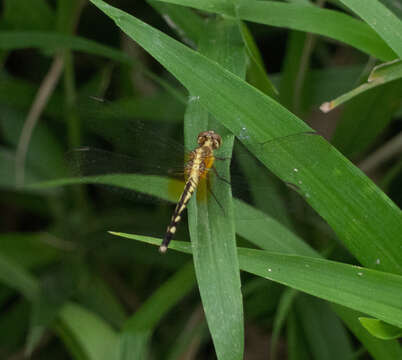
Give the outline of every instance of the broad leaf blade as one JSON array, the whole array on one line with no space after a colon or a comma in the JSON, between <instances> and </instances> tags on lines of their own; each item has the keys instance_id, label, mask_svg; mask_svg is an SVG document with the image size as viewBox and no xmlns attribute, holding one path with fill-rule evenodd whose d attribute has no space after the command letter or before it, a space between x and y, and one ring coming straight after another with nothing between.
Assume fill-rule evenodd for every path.
<instances>
[{"instance_id":1,"label":"broad leaf blade","mask_svg":"<svg viewBox=\"0 0 402 360\"><path fill-rule=\"evenodd\" d=\"M399 305L402 292L402 276L352 265L321 259L301 256L276 253L261 250L238 248L239 261L241 269L261 277L272 280L329 301L355 309L366 313L393 325L402 327L402 310ZM115 235L156 245L160 244L160 239L124 233L112 233ZM170 247L175 250L191 254L191 247L187 242L173 241Z\"/></svg>"},{"instance_id":2,"label":"broad leaf blade","mask_svg":"<svg viewBox=\"0 0 402 360\"><path fill-rule=\"evenodd\" d=\"M369 24L387 43L399 56L399 58L402 58L402 21L385 6L376 0L340 0L341 2L352 10Z\"/></svg>"},{"instance_id":3,"label":"broad leaf blade","mask_svg":"<svg viewBox=\"0 0 402 360\"><path fill-rule=\"evenodd\" d=\"M189 203L189 227L192 244L197 280L206 317L215 347L218 359L242 359L244 348L243 309L240 278L237 256L233 208L230 186L222 181L212 182L211 191L216 195L207 201ZM246 66L244 46L242 42L239 23L226 19L219 19L208 22L199 44L200 52L215 60L232 72L244 78ZM231 154L234 139L233 135L213 118L197 99L197 93L193 93L193 100L189 103L185 118L185 136L188 142L197 137L199 132L214 129L222 138L220 153ZM228 161L216 165L219 176L229 179L230 165ZM203 182L204 189L197 189L206 192L208 185ZM210 46L212 40L214 46ZM219 202L215 201L215 196Z\"/></svg>"}]
</instances>

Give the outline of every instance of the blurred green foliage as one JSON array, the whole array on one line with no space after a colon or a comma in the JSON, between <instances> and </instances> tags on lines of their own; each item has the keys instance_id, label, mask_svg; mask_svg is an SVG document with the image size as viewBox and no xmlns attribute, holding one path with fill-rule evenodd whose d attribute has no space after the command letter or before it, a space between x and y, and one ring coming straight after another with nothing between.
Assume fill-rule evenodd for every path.
<instances>
[{"instance_id":1,"label":"blurred green foliage","mask_svg":"<svg viewBox=\"0 0 402 360\"><path fill-rule=\"evenodd\" d=\"M401 243L402 161L400 156L402 107L401 12L398 0L369 0L361 14L351 0L315 1L243 1L239 0L109 1L124 14L98 0L4 0L0 5L0 226L0 359L91 359L259 359L263 358L292 359L402 359L402 352L397 340L402 317L399 301L402 297ZM236 196L236 180L241 200L232 201L229 191L224 201L227 218L215 203L204 213L191 204L188 232L185 218L175 238L194 243L176 242L164 257L153 247L130 238L157 244L157 240L134 235L114 236L107 231L162 238L174 207L170 181L147 174L170 175L161 170L176 167L174 155L181 161L181 143L194 148L194 134L210 125L219 130L229 144L236 136L233 191ZM380 318L371 322L393 330L389 341L379 340L362 326L358 319L367 314ZM87 146L106 150L79 157L77 149ZM310 134L310 126L336 147L348 160L323 140ZM234 228L240 248L237 258ZM320 109L332 110L339 102L343 105L325 114ZM238 145L239 140L255 157ZM225 190L214 185L220 196Z\"/></svg>"}]
</instances>

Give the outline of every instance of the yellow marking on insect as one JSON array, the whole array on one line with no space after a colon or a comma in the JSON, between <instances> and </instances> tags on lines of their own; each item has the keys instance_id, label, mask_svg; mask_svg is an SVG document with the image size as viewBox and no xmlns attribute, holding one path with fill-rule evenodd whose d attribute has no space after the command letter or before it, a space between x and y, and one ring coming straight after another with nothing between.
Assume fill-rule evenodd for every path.
<instances>
[{"instance_id":1,"label":"yellow marking on insect","mask_svg":"<svg viewBox=\"0 0 402 360\"><path fill-rule=\"evenodd\" d=\"M185 209L192 195L197 188L200 182L206 178L209 171L213 166L215 158L212 152L221 146L221 137L213 131L211 130L202 132L197 137L198 147L189 154L189 159L184 168L186 182L183 191L177 204L170 223L168 227L161 245L159 249L160 253L165 253L170 242L177 229L177 225L181 219L181 214ZM205 188L207 186L201 186L202 191L206 193Z\"/></svg>"}]
</instances>

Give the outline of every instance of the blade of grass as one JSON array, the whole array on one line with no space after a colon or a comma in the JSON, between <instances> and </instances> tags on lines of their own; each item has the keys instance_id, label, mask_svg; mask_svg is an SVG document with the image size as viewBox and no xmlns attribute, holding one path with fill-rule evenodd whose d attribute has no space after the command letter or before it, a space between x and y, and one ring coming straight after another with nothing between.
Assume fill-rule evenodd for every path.
<instances>
[{"instance_id":1,"label":"blade of grass","mask_svg":"<svg viewBox=\"0 0 402 360\"><path fill-rule=\"evenodd\" d=\"M217 64L122 11L112 7L100 0L90 0L114 19L117 24L148 51L187 87L191 93L199 96L200 103L218 119L222 124L233 132L253 154L283 180L296 186L309 204L326 220L349 249L366 266L375 266L380 258L380 268L393 272L402 273L402 252L398 251L398 237L402 230L402 213L370 180L320 137L308 134L298 137L299 141L279 142L271 142L272 139L312 130L308 126L273 100L247 84L238 77ZM264 143L274 151L265 152Z\"/></svg>"},{"instance_id":2,"label":"blade of grass","mask_svg":"<svg viewBox=\"0 0 402 360\"><path fill-rule=\"evenodd\" d=\"M36 278L32 275L20 265L12 259L0 253L0 282L15 290L22 293L26 298L32 301L38 298L39 294L39 284Z\"/></svg>"},{"instance_id":3,"label":"blade of grass","mask_svg":"<svg viewBox=\"0 0 402 360\"><path fill-rule=\"evenodd\" d=\"M339 121L331 142L335 146L347 156L355 156L368 148L387 127L393 119L393 116L401 101L400 95L402 91L402 80L386 83L380 87L375 87L353 98L346 104Z\"/></svg>"},{"instance_id":4,"label":"blade of grass","mask_svg":"<svg viewBox=\"0 0 402 360\"><path fill-rule=\"evenodd\" d=\"M367 82L331 101L323 103L320 108L324 113L326 113L332 110L340 105L365 92L376 87L381 86L385 84L402 78L402 60L397 60L382 64L374 68L369 77Z\"/></svg>"},{"instance_id":5,"label":"blade of grass","mask_svg":"<svg viewBox=\"0 0 402 360\"><path fill-rule=\"evenodd\" d=\"M384 340L396 339L402 337L402 329L388 324L376 319L364 317L360 317L359 320L364 327L366 328L369 333L378 338Z\"/></svg>"},{"instance_id":6,"label":"blade of grass","mask_svg":"<svg viewBox=\"0 0 402 360\"><path fill-rule=\"evenodd\" d=\"M63 307L59 314L59 322L56 326L56 330L75 359L90 360L113 360L117 359L118 339L116 332L108 324L95 314L85 308L73 303L69 303Z\"/></svg>"},{"instance_id":7,"label":"blade of grass","mask_svg":"<svg viewBox=\"0 0 402 360\"><path fill-rule=\"evenodd\" d=\"M195 277L193 265L194 264L190 263L183 267L151 295L151 297L141 306L139 310L126 321L120 335L120 359L132 359L132 354L139 354L146 351L146 345L154 329L163 316L195 286Z\"/></svg>"},{"instance_id":8,"label":"blade of grass","mask_svg":"<svg viewBox=\"0 0 402 360\"><path fill-rule=\"evenodd\" d=\"M202 34L204 27L204 25L201 17L191 10L185 7L165 3L155 0L147 0L147 2L159 12L169 26L176 31L183 40L194 48Z\"/></svg>"},{"instance_id":9,"label":"blade of grass","mask_svg":"<svg viewBox=\"0 0 402 360\"><path fill-rule=\"evenodd\" d=\"M399 343L396 341L387 341L385 342L374 337L364 328L358 318L365 315L364 314L355 310L355 311L343 306L336 304L332 304L332 306L335 310L342 318L345 323L358 339L363 343L365 347L376 360L398 359L402 357L402 352Z\"/></svg>"},{"instance_id":10,"label":"blade of grass","mask_svg":"<svg viewBox=\"0 0 402 360\"><path fill-rule=\"evenodd\" d=\"M260 212L236 199L236 230L239 234L258 246L266 250L291 254L299 254L311 257L318 256L318 254L283 226L268 217L264 218ZM366 330L361 331L361 327L354 326L354 319L358 318L352 310L340 312L341 317L361 340L372 354L390 354L389 358L383 356L383 359L394 358L395 349L398 345L393 342L388 342L379 349L376 343L371 336L365 336ZM145 192L154 189L148 194L161 197L174 203L178 199L168 191L168 182L167 178L164 186L159 180L152 177L144 178L140 178L140 183L136 184L136 177L128 177L126 182L119 181L130 189L134 189L138 191L144 191L141 185L145 187ZM95 183L105 181L105 184L114 185L119 184L116 182L109 183L100 177L85 180L89 183ZM253 219L253 226L249 226L249 222L243 219ZM70 183L76 182L80 179L70 179ZM60 181L57 185L61 185L64 181ZM122 175L117 175L118 180ZM161 190L165 186L165 192ZM46 186L45 182L42 186ZM48 185L56 185L51 183Z\"/></svg>"},{"instance_id":11,"label":"blade of grass","mask_svg":"<svg viewBox=\"0 0 402 360\"><path fill-rule=\"evenodd\" d=\"M312 358L319 360L326 360L349 359L352 355L352 349L350 340L344 327L337 316L336 317L329 304L315 298L302 294L295 300L295 307L298 318L301 322L310 351L313 355Z\"/></svg>"},{"instance_id":12,"label":"blade of grass","mask_svg":"<svg viewBox=\"0 0 402 360\"><path fill-rule=\"evenodd\" d=\"M322 35L343 42L371 55L383 60L392 60L397 57L390 47L365 23L338 11L323 9L313 6L308 6L296 4L289 4L270 1L256 1L252 0L242 1L235 5L219 0L211 0L202 2L194 0L162 0L165 2L174 3L179 5L188 6L198 9L216 13L266 25L287 28Z\"/></svg>"},{"instance_id":13,"label":"blade of grass","mask_svg":"<svg viewBox=\"0 0 402 360\"><path fill-rule=\"evenodd\" d=\"M402 292L402 276L352 265L322 259L243 248L238 248L240 269L262 277L291 287L317 297L361 311L398 327L402 327L402 310L399 305ZM110 232L115 235L159 246L161 240L156 238L130 234ZM171 248L175 250L191 254L191 248L190 244L178 241L172 241Z\"/></svg>"},{"instance_id":14,"label":"blade of grass","mask_svg":"<svg viewBox=\"0 0 402 360\"><path fill-rule=\"evenodd\" d=\"M15 50L29 48L39 48L47 50L52 50L69 49L86 52L90 54L102 56L125 64L130 65L134 62L128 55L123 52L114 49L91 40L76 36L45 32L35 31L0 31L0 49L9 50Z\"/></svg>"},{"instance_id":15,"label":"blade of grass","mask_svg":"<svg viewBox=\"0 0 402 360\"><path fill-rule=\"evenodd\" d=\"M264 65L261 55L253 37L246 24L241 22L241 32L243 40L250 62L247 75L248 82L261 91L271 97L277 98L278 94L277 90L269 78Z\"/></svg>"},{"instance_id":16,"label":"blade of grass","mask_svg":"<svg viewBox=\"0 0 402 360\"><path fill-rule=\"evenodd\" d=\"M271 359L274 360L277 358L277 350L279 339L280 332L288 316L298 292L293 289L287 289L284 290L284 291L279 302L278 309L276 312L273 325L270 353Z\"/></svg>"},{"instance_id":17,"label":"blade of grass","mask_svg":"<svg viewBox=\"0 0 402 360\"><path fill-rule=\"evenodd\" d=\"M377 0L338 0L348 7L364 20L368 24L379 34L394 51L398 54L399 58L402 58L402 21L395 16L395 14Z\"/></svg>"},{"instance_id":18,"label":"blade of grass","mask_svg":"<svg viewBox=\"0 0 402 360\"><path fill-rule=\"evenodd\" d=\"M233 210L230 187L222 181L216 181L211 188L219 203L212 197L207 201L197 202L193 200L189 205L189 227L198 284L205 314L212 337L218 359L242 359L244 348L243 309L240 278L237 256ZM245 52L240 32L240 23L227 19L217 19L207 22L199 44L200 52L221 64L225 68L241 77L245 76L246 63ZM222 137L221 155L230 156L233 144L234 138L225 128L210 116L197 99L197 93L192 93L194 100L189 102L185 118L185 138L188 144L193 144L199 132L212 129ZM215 166L220 176L228 180L230 174L230 166L229 162ZM223 211L226 216L221 216Z\"/></svg>"},{"instance_id":19,"label":"blade of grass","mask_svg":"<svg viewBox=\"0 0 402 360\"><path fill-rule=\"evenodd\" d=\"M47 233L4 233L0 235L0 244L1 254L11 259L25 268L32 269L45 266L58 261L62 255L62 250L71 250L72 244L58 240L58 239Z\"/></svg>"},{"instance_id":20,"label":"blade of grass","mask_svg":"<svg viewBox=\"0 0 402 360\"><path fill-rule=\"evenodd\" d=\"M307 343L305 337L304 331L301 327L301 325L296 316L296 312L291 310L287 323L287 332L288 346L287 344L289 360L311 360L311 355L308 351Z\"/></svg>"}]
</instances>

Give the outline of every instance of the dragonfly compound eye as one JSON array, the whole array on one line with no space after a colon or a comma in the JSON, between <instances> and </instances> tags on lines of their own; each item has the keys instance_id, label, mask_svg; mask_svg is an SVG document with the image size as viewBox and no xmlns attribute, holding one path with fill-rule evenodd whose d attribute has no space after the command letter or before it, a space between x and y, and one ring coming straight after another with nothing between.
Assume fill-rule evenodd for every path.
<instances>
[{"instance_id":1,"label":"dragonfly compound eye","mask_svg":"<svg viewBox=\"0 0 402 360\"><path fill-rule=\"evenodd\" d=\"M210 131L206 131L199 133L198 138L198 142L199 146L201 146L205 144L205 142L209 140L210 143L213 148L213 149L217 149L220 147L221 143L221 137L220 135L215 133L213 130L208 130Z\"/></svg>"}]
</instances>

